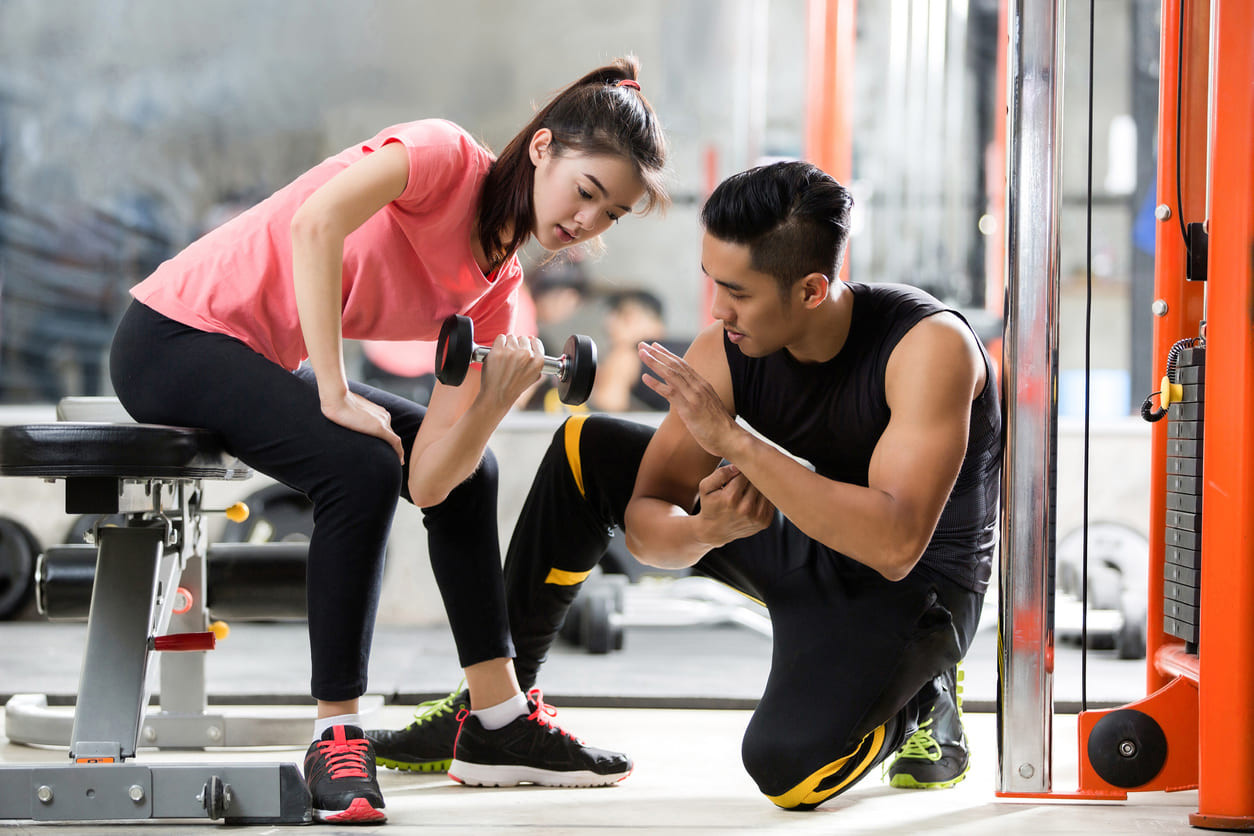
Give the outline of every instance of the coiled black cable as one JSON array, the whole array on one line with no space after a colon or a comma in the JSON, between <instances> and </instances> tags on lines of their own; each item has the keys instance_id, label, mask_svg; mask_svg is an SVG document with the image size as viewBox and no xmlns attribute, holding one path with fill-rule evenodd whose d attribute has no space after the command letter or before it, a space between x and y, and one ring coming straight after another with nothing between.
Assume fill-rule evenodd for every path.
<instances>
[{"instance_id":1,"label":"coiled black cable","mask_svg":"<svg viewBox=\"0 0 1254 836\"><path fill-rule=\"evenodd\" d=\"M1192 337L1179 340L1169 350L1166 370L1165 374L1170 383L1175 383L1176 365L1178 361L1180 352L1186 349L1205 345L1205 340L1200 337ZM1145 399L1141 407L1141 417L1146 421L1152 423L1159 421L1167 415L1167 408L1163 406L1156 410L1152 407L1152 399L1156 396L1161 396L1161 392L1151 392Z\"/></svg>"}]
</instances>

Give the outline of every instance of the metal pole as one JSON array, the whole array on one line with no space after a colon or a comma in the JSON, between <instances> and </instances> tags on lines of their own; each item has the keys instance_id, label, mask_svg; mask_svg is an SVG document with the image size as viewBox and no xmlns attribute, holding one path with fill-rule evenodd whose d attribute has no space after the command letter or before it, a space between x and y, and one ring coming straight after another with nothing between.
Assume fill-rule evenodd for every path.
<instances>
[{"instance_id":1,"label":"metal pole","mask_svg":"<svg viewBox=\"0 0 1254 836\"><path fill-rule=\"evenodd\" d=\"M1061 130L1064 1L1012 0L1009 8L1006 231L1007 267L1003 377L1006 409L999 613L999 792L1049 792L1051 780L1054 513L1057 422L1058 206Z\"/></svg>"}]
</instances>

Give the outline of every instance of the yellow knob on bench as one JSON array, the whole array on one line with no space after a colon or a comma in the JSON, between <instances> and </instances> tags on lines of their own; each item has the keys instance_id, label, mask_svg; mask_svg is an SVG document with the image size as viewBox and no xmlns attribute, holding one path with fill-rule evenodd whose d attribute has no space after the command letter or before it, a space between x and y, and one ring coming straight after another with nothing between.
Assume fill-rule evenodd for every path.
<instances>
[{"instance_id":1,"label":"yellow knob on bench","mask_svg":"<svg viewBox=\"0 0 1254 836\"><path fill-rule=\"evenodd\" d=\"M236 502L225 510L225 515L231 522L241 523L247 520L250 514L250 510L245 502Z\"/></svg>"},{"instance_id":2,"label":"yellow knob on bench","mask_svg":"<svg viewBox=\"0 0 1254 836\"><path fill-rule=\"evenodd\" d=\"M224 640L229 634L230 630L229 625L222 621L214 621L209 625L209 629L215 636L218 641Z\"/></svg>"}]
</instances>

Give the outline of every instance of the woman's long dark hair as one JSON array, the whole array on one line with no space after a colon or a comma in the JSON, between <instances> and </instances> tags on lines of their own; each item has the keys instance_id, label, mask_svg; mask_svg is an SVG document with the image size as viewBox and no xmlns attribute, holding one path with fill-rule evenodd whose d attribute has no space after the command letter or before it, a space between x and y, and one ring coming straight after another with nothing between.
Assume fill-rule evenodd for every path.
<instances>
[{"instance_id":1,"label":"woman's long dark hair","mask_svg":"<svg viewBox=\"0 0 1254 836\"><path fill-rule=\"evenodd\" d=\"M670 202L662 180L667 151L665 138L652 107L638 89L618 82L638 79L639 65L635 56L627 56L590 72L555 95L508 144L485 179L478 210L478 233L484 253L492 266L498 265L529 240L535 221L532 200L535 168L529 157L529 144L536 131L546 127L554 136L549 148L558 155L567 149L587 154L611 155L630 160L644 185L647 199L645 213ZM512 226L509 239L504 238Z\"/></svg>"}]
</instances>

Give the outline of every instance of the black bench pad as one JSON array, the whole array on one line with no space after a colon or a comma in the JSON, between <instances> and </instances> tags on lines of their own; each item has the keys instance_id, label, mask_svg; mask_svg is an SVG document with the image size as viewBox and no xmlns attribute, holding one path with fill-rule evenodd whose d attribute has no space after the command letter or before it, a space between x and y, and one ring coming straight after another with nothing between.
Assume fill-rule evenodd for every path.
<instances>
[{"instance_id":1,"label":"black bench pad","mask_svg":"<svg viewBox=\"0 0 1254 836\"><path fill-rule=\"evenodd\" d=\"M47 478L87 477L242 480L251 477L250 468L225 451L217 434L204 429L129 423L58 422L43 424L14 425L0 428L0 476L39 476Z\"/></svg>"}]
</instances>

